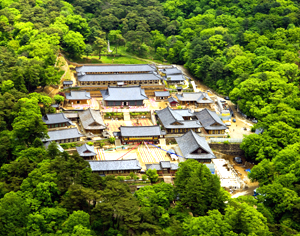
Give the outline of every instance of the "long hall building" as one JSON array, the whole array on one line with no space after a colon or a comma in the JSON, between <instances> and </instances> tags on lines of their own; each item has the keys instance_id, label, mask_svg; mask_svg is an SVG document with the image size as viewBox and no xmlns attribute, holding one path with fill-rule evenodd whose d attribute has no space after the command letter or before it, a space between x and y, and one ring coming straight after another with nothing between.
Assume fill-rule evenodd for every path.
<instances>
[{"instance_id":1,"label":"long hall building","mask_svg":"<svg viewBox=\"0 0 300 236\"><path fill-rule=\"evenodd\" d=\"M86 90L90 91L91 95L96 96L101 96L98 89L102 90L108 88L108 86L116 86L120 87L135 86L140 86L146 90L147 95L154 95L154 91L164 91L164 85L162 82L162 78L158 72L156 67L152 65L144 64L136 65L85 65L80 67L76 67L77 85Z\"/></svg>"}]
</instances>

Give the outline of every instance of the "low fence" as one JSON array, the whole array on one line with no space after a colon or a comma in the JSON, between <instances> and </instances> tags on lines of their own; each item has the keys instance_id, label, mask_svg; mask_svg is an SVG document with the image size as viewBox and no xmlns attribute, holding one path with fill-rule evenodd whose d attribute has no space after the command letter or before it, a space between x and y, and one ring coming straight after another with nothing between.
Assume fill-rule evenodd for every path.
<instances>
[{"instance_id":1,"label":"low fence","mask_svg":"<svg viewBox=\"0 0 300 236\"><path fill-rule=\"evenodd\" d=\"M226 142L231 143L242 143L243 139L241 138L210 138L208 142L209 143L222 143Z\"/></svg>"}]
</instances>

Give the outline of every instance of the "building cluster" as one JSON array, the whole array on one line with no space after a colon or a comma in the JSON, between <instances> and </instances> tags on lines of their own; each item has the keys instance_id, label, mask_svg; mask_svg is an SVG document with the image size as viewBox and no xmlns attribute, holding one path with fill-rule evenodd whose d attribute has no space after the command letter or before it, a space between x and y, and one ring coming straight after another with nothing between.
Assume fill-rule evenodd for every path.
<instances>
[{"instance_id":1,"label":"building cluster","mask_svg":"<svg viewBox=\"0 0 300 236\"><path fill-rule=\"evenodd\" d=\"M65 94L65 108L78 104L87 104L92 97L102 98L99 103L105 107L117 107L121 109L144 106L146 101L150 98L157 102L164 102L167 106L159 110L148 111L153 117L151 126L119 125L119 131L112 132L105 121L104 115L105 111L90 108L69 111L63 113L47 114L42 118L48 128L48 137L44 141L46 149L51 142L55 142L61 149L60 144L81 141L82 145L78 146L73 150L90 163L91 170L101 175L112 174L126 174L132 172L139 173L148 169L156 169L159 174L174 174L179 167L177 162L193 159L211 165L212 160L216 158L206 141L207 137L225 137L227 128L218 115L214 110L215 100L205 92L185 92L181 86L174 94L165 88L164 82L181 85L185 84L187 77L174 66L159 69L151 65L125 65L93 66L87 66L76 67L75 75L76 79L75 87L73 81L63 81L63 88L68 90ZM122 145L137 145L144 142L150 144L152 148L161 148L164 139L175 138L177 145L168 151L164 150L170 161L163 160L143 165L136 159L100 160L98 156L104 151L87 144L85 141L103 137L104 131L114 138ZM182 110L180 106L187 107ZM213 168L209 166L213 173ZM193 105L194 110L190 109Z\"/></svg>"}]
</instances>

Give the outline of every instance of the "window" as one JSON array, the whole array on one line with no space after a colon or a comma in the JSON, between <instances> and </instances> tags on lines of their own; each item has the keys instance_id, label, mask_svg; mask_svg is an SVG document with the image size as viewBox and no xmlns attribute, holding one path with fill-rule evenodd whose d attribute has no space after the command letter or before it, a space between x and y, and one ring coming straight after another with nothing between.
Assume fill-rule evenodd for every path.
<instances>
[{"instance_id":1,"label":"window","mask_svg":"<svg viewBox=\"0 0 300 236\"><path fill-rule=\"evenodd\" d=\"M80 101L77 101L77 104L80 104Z\"/></svg>"},{"instance_id":2,"label":"window","mask_svg":"<svg viewBox=\"0 0 300 236\"><path fill-rule=\"evenodd\" d=\"M58 124L55 124L55 127L58 127Z\"/></svg>"}]
</instances>

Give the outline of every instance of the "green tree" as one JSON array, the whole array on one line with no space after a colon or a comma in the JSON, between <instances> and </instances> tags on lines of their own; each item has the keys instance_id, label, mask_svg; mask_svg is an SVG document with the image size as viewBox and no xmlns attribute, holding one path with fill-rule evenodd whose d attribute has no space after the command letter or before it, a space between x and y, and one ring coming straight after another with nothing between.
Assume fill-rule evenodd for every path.
<instances>
[{"instance_id":1,"label":"green tree","mask_svg":"<svg viewBox=\"0 0 300 236\"><path fill-rule=\"evenodd\" d=\"M87 44L85 49L85 53L87 57L93 52L93 49L91 45L89 44Z\"/></svg>"},{"instance_id":2,"label":"green tree","mask_svg":"<svg viewBox=\"0 0 300 236\"><path fill-rule=\"evenodd\" d=\"M57 104L59 104L64 101L65 98L62 96L58 94L56 94L55 96L54 94L54 99Z\"/></svg>"},{"instance_id":3,"label":"green tree","mask_svg":"<svg viewBox=\"0 0 300 236\"><path fill-rule=\"evenodd\" d=\"M148 178L151 182L152 183L156 183L158 180L159 175L157 174L157 170L155 169L148 169L146 172L146 176L147 174Z\"/></svg>"},{"instance_id":4,"label":"green tree","mask_svg":"<svg viewBox=\"0 0 300 236\"><path fill-rule=\"evenodd\" d=\"M88 213L81 211L74 211L63 224L63 231L67 233L72 232L74 232L73 230L76 229L75 232L78 231L79 229L75 227L83 227L88 229L90 226L90 217Z\"/></svg>"},{"instance_id":5,"label":"green tree","mask_svg":"<svg viewBox=\"0 0 300 236\"><path fill-rule=\"evenodd\" d=\"M27 223L28 215L30 211L30 209L25 200L22 199L18 194L14 192L10 192L5 195L4 198L0 199L0 226L1 234L4 235L26 235L26 230L25 228Z\"/></svg>"},{"instance_id":6,"label":"green tree","mask_svg":"<svg viewBox=\"0 0 300 236\"><path fill-rule=\"evenodd\" d=\"M204 215L210 210L217 209L224 212L225 206L224 202L228 199L228 194L220 186L220 181L216 175L212 175L209 169L205 165L201 164L195 160L187 160L187 161L180 163L180 169L176 172L175 185L176 186L175 190L179 197L180 201L184 206L189 207L192 212L196 215Z\"/></svg>"},{"instance_id":7,"label":"green tree","mask_svg":"<svg viewBox=\"0 0 300 236\"><path fill-rule=\"evenodd\" d=\"M97 51L98 51L99 59L101 59L101 53L104 48L107 47L107 43L106 40L100 37L96 37L95 42L94 40L94 45Z\"/></svg>"},{"instance_id":8,"label":"green tree","mask_svg":"<svg viewBox=\"0 0 300 236\"><path fill-rule=\"evenodd\" d=\"M65 51L69 53L71 57L79 57L84 53L86 46L84 42L84 38L83 37L79 32L75 32L70 30L63 38L63 47Z\"/></svg>"}]
</instances>

